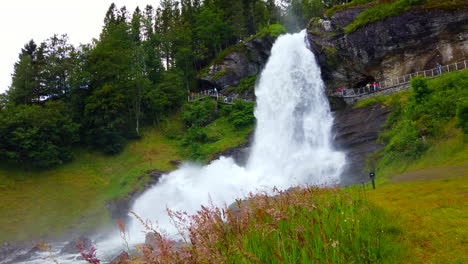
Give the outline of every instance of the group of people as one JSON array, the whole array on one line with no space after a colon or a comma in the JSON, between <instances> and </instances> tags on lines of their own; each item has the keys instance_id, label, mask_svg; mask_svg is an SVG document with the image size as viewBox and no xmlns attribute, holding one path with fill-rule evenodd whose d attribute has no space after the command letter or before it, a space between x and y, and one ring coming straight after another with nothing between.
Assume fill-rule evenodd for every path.
<instances>
[{"instance_id":1,"label":"group of people","mask_svg":"<svg viewBox=\"0 0 468 264\"><path fill-rule=\"evenodd\" d=\"M379 87L378 83L374 81L372 85L369 82L366 86L368 92L371 92L371 86L373 90L373 92L378 92L376 91L380 88Z\"/></svg>"},{"instance_id":2,"label":"group of people","mask_svg":"<svg viewBox=\"0 0 468 264\"><path fill-rule=\"evenodd\" d=\"M216 88L213 89L203 90L200 92L200 94L205 95L211 95L218 96L218 92Z\"/></svg>"},{"instance_id":3,"label":"group of people","mask_svg":"<svg viewBox=\"0 0 468 264\"><path fill-rule=\"evenodd\" d=\"M377 92L379 88L379 84L377 82L373 82L373 84L369 83L363 88L365 89L364 91L369 93L373 92ZM336 91L341 95L344 96L348 95L347 94L347 90L349 89L341 89L341 88Z\"/></svg>"},{"instance_id":4,"label":"group of people","mask_svg":"<svg viewBox=\"0 0 468 264\"><path fill-rule=\"evenodd\" d=\"M189 98L189 100L192 100L200 96L218 96L218 91L215 87L214 89L203 90L198 93L191 92L188 94Z\"/></svg>"}]
</instances>

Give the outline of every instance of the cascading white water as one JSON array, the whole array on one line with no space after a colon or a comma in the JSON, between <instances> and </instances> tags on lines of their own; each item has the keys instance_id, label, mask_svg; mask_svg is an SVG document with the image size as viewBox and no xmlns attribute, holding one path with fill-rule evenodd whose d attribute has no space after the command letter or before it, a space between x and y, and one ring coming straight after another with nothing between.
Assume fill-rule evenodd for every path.
<instances>
[{"instance_id":1,"label":"cascading white water","mask_svg":"<svg viewBox=\"0 0 468 264\"><path fill-rule=\"evenodd\" d=\"M290 34L279 37L273 46L270 58L263 71L256 87L257 105L255 112L257 126L251 154L246 167L239 166L230 158L223 157L206 166L186 164L177 170L162 177L159 183L141 196L135 203L133 209L140 217L156 221L159 227L166 230L170 234L177 232L171 224L166 212L166 208L194 214L202 204L212 202L218 206L229 204L237 198L241 198L250 192L261 190L270 190L274 187L285 189L291 186L305 184L321 185L338 183L345 160L344 154L333 150L330 142L332 119L328 103L324 95L324 85L321 79L320 71L313 54L307 47L304 31L296 34ZM131 235L139 241L143 240L142 227L135 219L130 228Z\"/></svg>"},{"instance_id":2,"label":"cascading white water","mask_svg":"<svg viewBox=\"0 0 468 264\"><path fill-rule=\"evenodd\" d=\"M231 158L223 157L205 166L186 163L177 170L161 177L159 183L144 193L135 203L132 209L143 219L157 222L158 227L173 235L177 233L166 212L166 208L193 214L204 204L212 203L218 206L228 205L238 198L242 198L250 192L272 190L274 186L279 189L286 189L292 186L307 184L316 185L329 185L338 183L340 174L345 164L345 155L332 149L331 143L331 134L332 118L327 100L324 95L324 85L321 79L320 71L313 54L307 47L304 32L284 35L278 38L272 49L271 55L256 87L257 105L255 112L257 124L251 155L245 167L238 166ZM97 244L98 254L102 260L118 253L122 245L122 240L119 235ZM128 229L130 234L130 243L141 243L144 239L144 227L134 218ZM64 257L59 259L62 263L78 263L68 260ZM45 263L33 261L29 263Z\"/></svg>"}]
</instances>

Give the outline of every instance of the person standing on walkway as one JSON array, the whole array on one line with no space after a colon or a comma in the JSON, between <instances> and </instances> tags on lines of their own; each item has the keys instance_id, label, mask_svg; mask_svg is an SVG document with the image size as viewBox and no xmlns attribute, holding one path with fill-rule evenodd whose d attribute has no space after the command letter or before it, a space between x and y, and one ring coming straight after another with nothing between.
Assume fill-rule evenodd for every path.
<instances>
[{"instance_id":1,"label":"person standing on walkway","mask_svg":"<svg viewBox=\"0 0 468 264\"><path fill-rule=\"evenodd\" d=\"M366 86L368 94L369 93L371 92L371 85L369 82Z\"/></svg>"},{"instance_id":2,"label":"person standing on walkway","mask_svg":"<svg viewBox=\"0 0 468 264\"><path fill-rule=\"evenodd\" d=\"M375 81L373 84L373 88L374 92L376 92L378 87L377 83Z\"/></svg>"},{"instance_id":3,"label":"person standing on walkway","mask_svg":"<svg viewBox=\"0 0 468 264\"><path fill-rule=\"evenodd\" d=\"M442 65L439 63L437 63L437 66L436 66L440 76L441 74L442 76Z\"/></svg>"}]
</instances>

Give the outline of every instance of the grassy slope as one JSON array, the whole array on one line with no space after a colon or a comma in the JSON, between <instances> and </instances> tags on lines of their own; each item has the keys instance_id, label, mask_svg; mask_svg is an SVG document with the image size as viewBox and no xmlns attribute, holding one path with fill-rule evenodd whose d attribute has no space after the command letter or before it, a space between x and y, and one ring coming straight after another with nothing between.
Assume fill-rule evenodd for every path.
<instances>
[{"instance_id":1,"label":"grassy slope","mask_svg":"<svg viewBox=\"0 0 468 264\"><path fill-rule=\"evenodd\" d=\"M213 138L217 141L208 144L204 144L204 152L211 154L207 154L208 160L211 160L215 154L222 150L238 146L245 142L250 133L253 131L253 127L247 127L234 131L232 125L227 117L221 117L210 124L206 127L204 129L207 134L209 138Z\"/></svg>"},{"instance_id":2,"label":"grassy slope","mask_svg":"<svg viewBox=\"0 0 468 264\"><path fill-rule=\"evenodd\" d=\"M399 219L397 225L402 227L403 232L400 239L410 250L404 263L468 263L466 244L468 240L468 214L466 210L468 185L468 163L463 167L458 167L455 174L454 167L443 167L436 170L426 170L421 173L424 177L416 177L412 178L410 173L400 175L407 179L403 182L391 181L378 186L377 190L369 192L369 199Z\"/></svg>"},{"instance_id":3,"label":"grassy slope","mask_svg":"<svg viewBox=\"0 0 468 264\"><path fill-rule=\"evenodd\" d=\"M377 190L369 192L369 199L399 219L397 225L402 227L403 232L400 239L410 249L404 263L468 263L466 245L468 241L468 214L466 210L468 186L468 150L459 129L449 128L443 139L436 143L418 160L400 166L387 167L376 173L383 178L378 181Z\"/></svg>"},{"instance_id":4,"label":"grassy slope","mask_svg":"<svg viewBox=\"0 0 468 264\"><path fill-rule=\"evenodd\" d=\"M377 171L378 182L377 189L369 192L369 199L374 203L398 218L397 224L403 231L400 239L409 250L403 263L468 263L466 245L468 238L468 214L466 210L468 186L468 152L466 135L457 127L455 118L444 122L443 130L434 137L428 139L431 145L418 159L399 159L387 164L379 164ZM405 104L410 100L411 90L399 94L360 102L357 107L379 103L390 106L392 100L398 99L400 103ZM429 85L445 80L446 79L430 81ZM450 78L450 74L443 78Z\"/></svg>"},{"instance_id":5,"label":"grassy slope","mask_svg":"<svg viewBox=\"0 0 468 264\"><path fill-rule=\"evenodd\" d=\"M148 176L143 172L154 169L165 171L176 169L169 161L185 159L186 151L180 147L180 140L167 138L166 134L176 131L180 134L183 126L181 121L176 117L161 126L162 129L153 128L145 130L142 139L130 143L121 154L113 156L106 156L99 153L85 150L77 150L75 154L75 160L58 168L40 172L24 170L0 165L0 242L15 240L26 240L37 239L65 234L72 231L88 231L107 223L111 221L104 203L109 200L122 197L139 188L148 180ZM236 146L246 141L247 135L252 131L252 127L237 131L225 118L219 118L205 128L210 137L218 139L204 145L204 152L211 154Z\"/></svg>"},{"instance_id":6,"label":"grassy slope","mask_svg":"<svg viewBox=\"0 0 468 264\"><path fill-rule=\"evenodd\" d=\"M99 153L82 150L77 150L74 161L61 167L41 172L24 170L15 168L0 167L0 228L0 241L30 239L70 231L69 228L84 230L107 221L108 216L104 206L106 200L126 195L146 178L138 178L148 169L170 170L174 168L169 162L180 157L176 145L165 138L159 130L149 128L141 140L130 143L121 154L114 156L105 156Z\"/></svg>"}]
</instances>

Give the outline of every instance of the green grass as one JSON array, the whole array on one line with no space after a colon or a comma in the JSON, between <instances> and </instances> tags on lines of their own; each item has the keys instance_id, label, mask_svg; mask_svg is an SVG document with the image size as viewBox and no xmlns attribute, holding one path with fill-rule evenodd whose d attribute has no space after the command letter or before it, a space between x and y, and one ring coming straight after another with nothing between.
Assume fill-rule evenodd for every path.
<instances>
[{"instance_id":1,"label":"green grass","mask_svg":"<svg viewBox=\"0 0 468 264\"><path fill-rule=\"evenodd\" d=\"M372 106L378 104L380 104L384 106L389 106L393 103L392 102L396 100L400 103L402 103L406 102L409 94L409 91L404 91L399 93L383 96L377 96L373 97L360 101L353 105L353 108L357 108L364 107Z\"/></svg>"},{"instance_id":2,"label":"green grass","mask_svg":"<svg viewBox=\"0 0 468 264\"><path fill-rule=\"evenodd\" d=\"M414 160L408 159L402 157L393 159L390 163L386 158L385 153L382 160L377 163L377 173L384 178L389 178L396 174L430 168L435 168L443 166L459 166L465 164L468 159L468 150L466 136L462 132L462 131L454 126L455 120L453 120L447 124L447 127L441 135L432 139L432 143L428 150L418 158Z\"/></svg>"},{"instance_id":3,"label":"green grass","mask_svg":"<svg viewBox=\"0 0 468 264\"><path fill-rule=\"evenodd\" d=\"M437 9L454 10L458 10L467 9L468 7L468 2L464 0L429 0L426 5L424 5L423 9L433 9L431 8Z\"/></svg>"},{"instance_id":4,"label":"green grass","mask_svg":"<svg viewBox=\"0 0 468 264\"><path fill-rule=\"evenodd\" d=\"M183 116L188 124L189 128L180 131L180 134L176 137L179 141L180 146L183 148L184 158L186 159L206 162L213 159L214 155L229 148L235 147L247 141L247 137L253 130L254 126L253 107L253 103L246 103L242 101L238 101L233 105L216 104L212 100L208 101L192 102L184 108ZM215 119L208 123L205 120ZM198 111L201 109L209 111Z\"/></svg>"},{"instance_id":5,"label":"green grass","mask_svg":"<svg viewBox=\"0 0 468 264\"><path fill-rule=\"evenodd\" d=\"M340 5L336 5L329 9L324 12L324 14L331 17L332 16L337 13L347 9L360 6L364 6L374 1L375 0L354 0L345 4Z\"/></svg>"},{"instance_id":6,"label":"green grass","mask_svg":"<svg viewBox=\"0 0 468 264\"><path fill-rule=\"evenodd\" d=\"M418 155L409 158L404 153L405 149L398 153L386 149L388 145L374 157L381 158L377 163L377 190L369 192L369 200L394 216L396 220L394 224L403 228L401 234L397 239L409 249L400 263L467 263L466 244L468 240L468 215L466 210L468 185L468 159L467 136L458 125L455 109L458 103L464 100L467 95L464 89L468 71L444 75L444 76L427 82L427 89L419 89L419 94L411 90L391 102L387 97L381 100L392 107L399 106L390 117L390 122L387 128L391 133L391 140L402 136L401 131L407 129L398 125L407 120L421 120L425 115L429 115L424 122L418 122L408 123L414 126L423 123L430 128L426 130L418 130L426 135L425 150ZM421 85L420 81L416 82Z\"/></svg>"},{"instance_id":7,"label":"green grass","mask_svg":"<svg viewBox=\"0 0 468 264\"><path fill-rule=\"evenodd\" d=\"M287 32L287 30L283 25L279 24L272 24L263 28L261 31L254 35L246 39L245 38L245 42L248 42L256 38L267 37L265 36L277 37L282 34L288 33Z\"/></svg>"},{"instance_id":8,"label":"green grass","mask_svg":"<svg viewBox=\"0 0 468 264\"><path fill-rule=\"evenodd\" d=\"M229 92L233 92L238 94L242 94L246 92L253 94L254 92L255 84L257 79L257 75L256 74L252 74L240 80L240 84L239 85L235 87L231 87L226 90Z\"/></svg>"},{"instance_id":9,"label":"green grass","mask_svg":"<svg viewBox=\"0 0 468 264\"><path fill-rule=\"evenodd\" d=\"M216 72L216 73L213 77L212 79L214 80L218 80L219 79L228 73L226 72L228 71L223 70L222 71Z\"/></svg>"},{"instance_id":10,"label":"green grass","mask_svg":"<svg viewBox=\"0 0 468 264\"><path fill-rule=\"evenodd\" d=\"M144 172L151 169L167 171L175 168L169 161L181 159L177 145L166 138L159 129L146 129L142 140L131 142L121 154L113 156L106 156L97 152L92 152L85 150L76 150L74 161L54 169L39 171L21 169L2 166L0 170L0 236L0 242L15 240L32 240L47 237L57 237L72 231L81 232L90 231L110 221L105 204L109 200L125 196L130 192L139 188L148 179Z\"/></svg>"},{"instance_id":11,"label":"green grass","mask_svg":"<svg viewBox=\"0 0 468 264\"><path fill-rule=\"evenodd\" d=\"M428 1L426 0L398 0L393 2L377 5L366 10L359 14L352 23L346 26L344 30L347 35L366 25L374 22L382 20L386 18L399 15L404 12L414 7L412 6L424 4Z\"/></svg>"},{"instance_id":12,"label":"green grass","mask_svg":"<svg viewBox=\"0 0 468 264\"><path fill-rule=\"evenodd\" d=\"M394 224L402 227L401 237L396 238L410 250L401 263L467 263L466 244L468 240L468 216L466 205L468 201L467 196L468 176L455 177L448 173L441 172L440 178L432 180L415 180L395 183L391 182L377 186L377 190L369 192L369 200L381 207L394 216L396 220Z\"/></svg>"},{"instance_id":13,"label":"green grass","mask_svg":"<svg viewBox=\"0 0 468 264\"><path fill-rule=\"evenodd\" d=\"M371 23L383 20L389 17L397 16L409 10L417 8L422 9L437 9L456 10L460 10L468 8L468 3L464 0L403 0L381 1L368 1L364 0L360 1L355 1L345 4L336 6L326 11L325 14L331 15L349 8L368 3L373 5L358 15L351 24L347 25L344 30L347 35Z\"/></svg>"},{"instance_id":14,"label":"green grass","mask_svg":"<svg viewBox=\"0 0 468 264\"><path fill-rule=\"evenodd\" d=\"M249 126L239 129L234 127L231 121L226 117L221 117L216 120L203 129L207 134L209 138L214 139L213 142L203 144L203 148L202 152L206 158L204 160L211 160L214 154L218 153L226 149L238 146L241 144L246 142L248 136L253 130L254 126Z\"/></svg>"},{"instance_id":15,"label":"green grass","mask_svg":"<svg viewBox=\"0 0 468 264\"><path fill-rule=\"evenodd\" d=\"M191 224L187 226L183 214L173 213L174 220L187 228L191 233L185 244L178 244L177 251L171 249L172 241L165 240L158 246L170 250L158 251L162 253L152 259L153 263L398 263L406 251L397 239L401 234L401 227L395 224L393 217L368 202L366 193L358 190L323 189L310 187L302 189L298 188L284 192L279 192L276 196L252 195L246 200L237 202L237 209L232 210L204 207L192 220ZM152 256L143 254L139 260L146 260Z\"/></svg>"}]
</instances>

